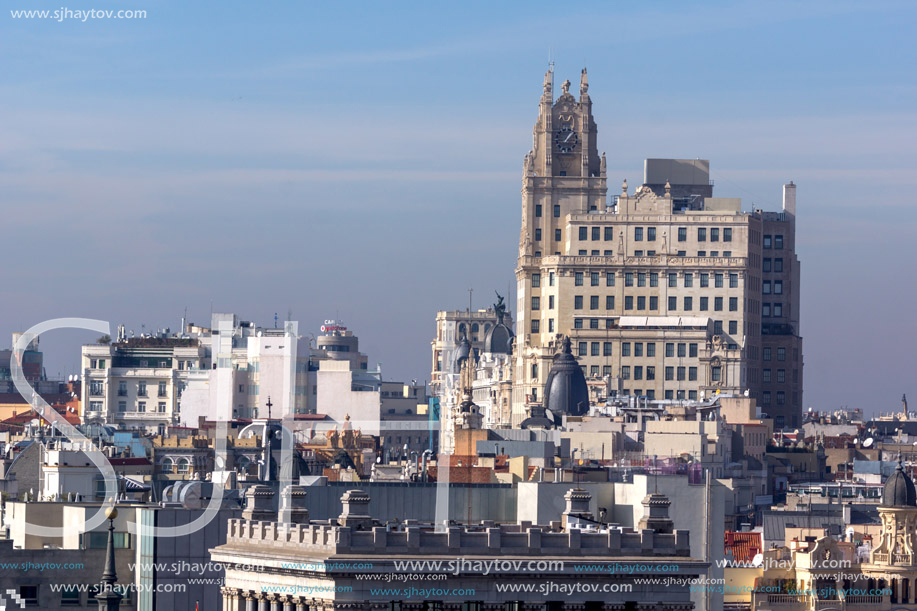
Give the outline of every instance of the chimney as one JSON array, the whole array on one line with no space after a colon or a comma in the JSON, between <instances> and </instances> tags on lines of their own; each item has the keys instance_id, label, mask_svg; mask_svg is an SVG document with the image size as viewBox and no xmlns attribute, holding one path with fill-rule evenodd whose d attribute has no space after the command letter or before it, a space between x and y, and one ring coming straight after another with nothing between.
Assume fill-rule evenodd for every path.
<instances>
[{"instance_id":1,"label":"chimney","mask_svg":"<svg viewBox=\"0 0 917 611\"><path fill-rule=\"evenodd\" d=\"M370 498L369 494L361 490L348 490L341 498L343 506L343 510L337 521L340 526L350 527L359 530L365 530L372 527L372 519L369 513L369 506Z\"/></svg>"},{"instance_id":2,"label":"chimney","mask_svg":"<svg viewBox=\"0 0 917 611\"><path fill-rule=\"evenodd\" d=\"M565 495L566 507L562 517L562 528L565 530L581 527L583 520L590 522L593 520L593 514L589 511L590 503L592 499L592 494L582 488L571 488Z\"/></svg>"},{"instance_id":3,"label":"chimney","mask_svg":"<svg viewBox=\"0 0 917 611\"><path fill-rule=\"evenodd\" d=\"M299 524L308 524L309 520L309 512L306 506L305 499L307 494L305 486L291 485L284 488L281 498L281 507L278 521Z\"/></svg>"},{"instance_id":4,"label":"chimney","mask_svg":"<svg viewBox=\"0 0 917 611\"><path fill-rule=\"evenodd\" d=\"M783 211L795 218L796 214L796 186L793 181L791 181L783 186Z\"/></svg>"},{"instance_id":5,"label":"chimney","mask_svg":"<svg viewBox=\"0 0 917 611\"><path fill-rule=\"evenodd\" d=\"M669 507L672 503L665 495L658 493L653 493L648 495L643 499L642 504L645 508L643 517L638 521L638 529L650 529L657 533L672 534L674 525L669 516Z\"/></svg>"}]
</instances>

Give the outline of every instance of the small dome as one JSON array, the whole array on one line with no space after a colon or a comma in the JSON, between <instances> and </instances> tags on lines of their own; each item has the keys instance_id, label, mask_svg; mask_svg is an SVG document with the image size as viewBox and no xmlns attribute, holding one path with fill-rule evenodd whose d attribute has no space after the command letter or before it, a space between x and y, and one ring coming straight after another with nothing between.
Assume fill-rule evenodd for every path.
<instances>
[{"instance_id":1,"label":"small dome","mask_svg":"<svg viewBox=\"0 0 917 611\"><path fill-rule=\"evenodd\" d=\"M554 357L554 361L546 382L544 394L544 407L556 415L563 414L574 416L581 416L587 414L589 409L589 397L585 376L576 359L572 354L570 339L565 337L563 343L562 351Z\"/></svg>"},{"instance_id":2,"label":"small dome","mask_svg":"<svg viewBox=\"0 0 917 611\"><path fill-rule=\"evenodd\" d=\"M886 506L905 507L913 507L917 506L917 491L912 480L905 472L902 465L900 453L898 454L898 465L896 469L886 481L883 491L882 500L882 505Z\"/></svg>"},{"instance_id":3,"label":"small dome","mask_svg":"<svg viewBox=\"0 0 917 611\"><path fill-rule=\"evenodd\" d=\"M458 348L455 353L453 364L453 373L461 373L462 364L468 359L471 352L471 345L468 338L463 336Z\"/></svg>"},{"instance_id":4,"label":"small dome","mask_svg":"<svg viewBox=\"0 0 917 611\"><path fill-rule=\"evenodd\" d=\"M514 337L513 331L503 323L502 316L498 323L489 329L485 335L484 344L484 352L494 354L512 354L512 341Z\"/></svg>"}]
</instances>

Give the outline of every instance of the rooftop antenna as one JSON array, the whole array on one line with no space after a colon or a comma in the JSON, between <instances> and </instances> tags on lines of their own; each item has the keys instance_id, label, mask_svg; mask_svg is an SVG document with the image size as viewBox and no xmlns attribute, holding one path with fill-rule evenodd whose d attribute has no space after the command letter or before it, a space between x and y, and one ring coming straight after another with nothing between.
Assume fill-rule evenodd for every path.
<instances>
[{"instance_id":1,"label":"rooftop antenna","mask_svg":"<svg viewBox=\"0 0 917 611\"><path fill-rule=\"evenodd\" d=\"M469 294L469 312L471 312L473 308L472 307L472 300L473 288L469 288L468 290Z\"/></svg>"},{"instance_id":2,"label":"rooftop antenna","mask_svg":"<svg viewBox=\"0 0 917 611\"><path fill-rule=\"evenodd\" d=\"M549 68L549 72L551 73L551 78L552 92L554 83L553 80L555 64L554 57L553 47L549 47L549 60L548 64Z\"/></svg>"},{"instance_id":3,"label":"rooftop antenna","mask_svg":"<svg viewBox=\"0 0 917 611\"><path fill-rule=\"evenodd\" d=\"M277 329L278 325L278 315L275 311L274 320L274 329Z\"/></svg>"}]
</instances>

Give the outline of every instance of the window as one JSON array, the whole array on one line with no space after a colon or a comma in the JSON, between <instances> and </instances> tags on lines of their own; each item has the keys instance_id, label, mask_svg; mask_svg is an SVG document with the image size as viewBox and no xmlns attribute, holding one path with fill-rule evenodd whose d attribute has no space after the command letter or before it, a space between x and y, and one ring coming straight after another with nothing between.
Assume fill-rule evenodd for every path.
<instances>
[{"instance_id":1,"label":"window","mask_svg":"<svg viewBox=\"0 0 917 611\"><path fill-rule=\"evenodd\" d=\"M538 288L540 287L540 283L541 277L540 273L533 273L531 279L531 286L534 288Z\"/></svg>"},{"instance_id":2,"label":"window","mask_svg":"<svg viewBox=\"0 0 917 611\"><path fill-rule=\"evenodd\" d=\"M691 311L693 307L693 301L692 297L686 295L683 299L683 309L686 311Z\"/></svg>"},{"instance_id":3,"label":"window","mask_svg":"<svg viewBox=\"0 0 917 611\"><path fill-rule=\"evenodd\" d=\"M780 383L785 383L786 379L786 370L784 369L778 369L777 374L777 382Z\"/></svg>"},{"instance_id":4,"label":"window","mask_svg":"<svg viewBox=\"0 0 917 611\"><path fill-rule=\"evenodd\" d=\"M554 286L555 282L555 274L552 270L552 272L549 272L549 281L548 285L552 287Z\"/></svg>"},{"instance_id":5,"label":"window","mask_svg":"<svg viewBox=\"0 0 917 611\"><path fill-rule=\"evenodd\" d=\"M677 356L680 358L684 358L686 355L686 344L684 343L678 343L677 346Z\"/></svg>"},{"instance_id":6,"label":"window","mask_svg":"<svg viewBox=\"0 0 917 611\"><path fill-rule=\"evenodd\" d=\"M688 370L688 377L689 381L696 381L697 379L697 367L689 367Z\"/></svg>"},{"instance_id":7,"label":"window","mask_svg":"<svg viewBox=\"0 0 917 611\"><path fill-rule=\"evenodd\" d=\"M634 230L634 240L637 241L643 241L643 233L644 229L641 227L635 227Z\"/></svg>"},{"instance_id":8,"label":"window","mask_svg":"<svg viewBox=\"0 0 917 611\"><path fill-rule=\"evenodd\" d=\"M160 468L161 473L172 473L174 466L174 462L171 458L167 457L161 461Z\"/></svg>"},{"instance_id":9,"label":"window","mask_svg":"<svg viewBox=\"0 0 917 611\"><path fill-rule=\"evenodd\" d=\"M64 585L61 591L61 595L60 606L81 606L81 596L79 586L73 585ZM37 599L35 603L37 605Z\"/></svg>"},{"instance_id":10,"label":"window","mask_svg":"<svg viewBox=\"0 0 917 611\"><path fill-rule=\"evenodd\" d=\"M108 534L105 531L87 532L88 538L86 541L86 549L107 549ZM113 537L114 549L130 549L130 533L124 532L114 532ZM189 462L184 457L178 461L182 461ZM104 480L96 480L100 482L104 484Z\"/></svg>"},{"instance_id":11,"label":"window","mask_svg":"<svg viewBox=\"0 0 917 611\"><path fill-rule=\"evenodd\" d=\"M784 405L785 403L785 392L783 391L778 391L776 394L776 401L778 405Z\"/></svg>"},{"instance_id":12,"label":"window","mask_svg":"<svg viewBox=\"0 0 917 611\"><path fill-rule=\"evenodd\" d=\"M625 272L625 286L628 287L632 287L634 284L634 273L632 272Z\"/></svg>"},{"instance_id":13,"label":"window","mask_svg":"<svg viewBox=\"0 0 917 611\"><path fill-rule=\"evenodd\" d=\"M764 303L766 304L762 304L762 317L770 317L771 313L771 305L768 303Z\"/></svg>"},{"instance_id":14,"label":"window","mask_svg":"<svg viewBox=\"0 0 917 611\"><path fill-rule=\"evenodd\" d=\"M537 380L538 376L538 364L534 362L531 366L530 371L532 380Z\"/></svg>"},{"instance_id":15,"label":"window","mask_svg":"<svg viewBox=\"0 0 917 611\"><path fill-rule=\"evenodd\" d=\"M765 383L770 383L771 381L771 369L769 368L765 368L764 370L763 368L762 382Z\"/></svg>"},{"instance_id":16,"label":"window","mask_svg":"<svg viewBox=\"0 0 917 611\"><path fill-rule=\"evenodd\" d=\"M776 303L774 304L773 305L773 316L775 317L779 317L783 316L782 311L782 304L780 303Z\"/></svg>"},{"instance_id":17,"label":"window","mask_svg":"<svg viewBox=\"0 0 917 611\"><path fill-rule=\"evenodd\" d=\"M180 458L177 462L177 473L188 473L190 469L190 461L186 458Z\"/></svg>"},{"instance_id":18,"label":"window","mask_svg":"<svg viewBox=\"0 0 917 611\"><path fill-rule=\"evenodd\" d=\"M613 310L615 306L614 305L615 297L610 295L606 297L606 309L609 310Z\"/></svg>"},{"instance_id":19,"label":"window","mask_svg":"<svg viewBox=\"0 0 917 611\"><path fill-rule=\"evenodd\" d=\"M602 366L602 375L608 377L606 376L611 376L611 366Z\"/></svg>"},{"instance_id":20,"label":"window","mask_svg":"<svg viewBox=\"0 0 917 611\"><path fill-rule=\"evenodd\" d=\"M586 227L579 227L579 240L583 241L588 239L588 228Z\"/></svg>"},{"instance_id":21,"label":"window","mask_svg":"<svg viewBox=\"0 0 917 611\"><path fill-rule=\"evenodd\" d=\"M119 381L118 390L118 396L127 396L128 393L127 389L127 385L126 381Z\"/></svg>"},{"instance_id":22,"label":"window","mask_svg":"<svg viewBox=\"0 0 917 611\"><path fill-rule=\"evenodd\" d=\"M698 228L697 231L697 241L702 241L700 242L706 241L706 228Z\"/></svg>"},{"instance_id":23,"label":"window","mask_svg":"<svg viewBox=\"0 0 917 611\"><path fill-rule=\"evenodd\" d=\"M165 413L166 411L166 406L167 406L166 402L158 402L157 407L157 411L160 413Z\"/></svg>"},{"instance_id":24,"label":"window","mask_svg":"<svg viewBox=\"0 0 917 611\"><path fill-rule=\"evenodd\" d=\"M137 392L138 396L143 396L143 397L147 396L147 385L146 381L142 381L138 382L138 390Z\"/></svg>"},{"instance_id":25,"label":"window","mask_svg":"<svg viewBox=\"0 0 917 611\"><path fill-rule=\"evenodd\" d=\"M615 286L615 273L613 272L608 272L606 275L606 286L612 287Z\"/></svg>"},{"instance_id":26,"label":"window","mask_svg":"<svg viewBox=\"0 0 917 611\"><path fill-rule=\"evenodd\" d=\"M158 397L166 397L167 395L167 383L164 381L160 381L158 384Z\"/></svg>"},{"instance_id":27,"label":"window","mask_svg":"<svg viewBox=\"0 0 917 611\"><path fill-rule=\"evenodd\" d=\"M691 273L684 273L683 283L684 287L693 287L693 274Z\"/></svg>"},{"instance_id":28,"label":"window","mask_svg":"<svg viewBox=\"0 0 917 611\"><path fill-rule=\"evenodd\" d=\"M594 365L590 367L590 376L596 379L599 375L599 367L600 366Z\"/></svg>"},{"instance_id":29,"label":"window","mask_svg":"<svg viewBox=\"0 0 917 611\"><path fill-rule=\"evenodd\" d=\"M767 249L771 249L772 247L772 236L770 235L765 235L763 238L763 248Z\"/></svg>"},{"instance_id":30,"label":"window","mask_svg":"<svg viewBox=\"0 0 917 611\"><path fill-rule=\"evenodd\" d=\"M555 306L554 303L554 295L549 295L548 298L548 309L553 310Z\"/></svg>"},{"instance_id":31,"label":"window","mask_svg":"<svg viewBox=\"0 0 917 611\"><path fill-rule=\"evenodd\" d=\"M575 272L574 274L575 286L583 286L584 278L583 272Z\"/></svg>"},{"instance_id":32,"label":"window","mask_svg":"<svg viewBox=\"0 0 917 611\"><path fill-rule=\"evenodd\" d=\"M574 297L574 309L577 310L583 309L583 296L579 295L575 296Z\"/></svg>"},{"instance_id":33,"label":"window","mask_svg":"<svg viewBox=\"0 0 917 611\"><path fill-rule=\"evenodd\" d=\"M732 251L730 250L724 250L722 254L723 257L732 257Z\"/></svg>"},{"instance_id":34,"label":"window","mask_svg":"<svg viewBox=\"0 0 917 611\"><path fill-rule=\"evenodd\" d=\"M715 366L711 368L711 380L715 382L721 381L721 366Z\"/></svg>"},{"instance_id":35,"label":"window","mask_svg":"<svg viewBox=\"0 0 917 611\"><path fill-rule=\"evenodd\" d=\"M588 356L588 342L582 341L578 343L578 356Z\"/></svg>"},{"instance_id":36,"label":"window","mask_svg":"<svg viewBox=\"0 0 917 611\"><path fill-rule=\"evenodd\" d=\"M590 297L590 310L595 310L599 309L599 296L595 295L591 296Z\"/></svg>"},{"instance_id":37,"label":"window","mask_svg":"<svg viewBox=\"0 0 917 611\"><path fill-rule=\"evenodd\" d=\"M574 321L574 328L577 329L582 329L583 327L583 319L581 318L575 318Z\"/></svg>"},{"instance_id":38,"label":"window","mask_svg":"<svg viewBox=\"0 0 917 611\"><path fill-rule=\"evenodd\" d=\"M641 257L644 255L644 251L642 250L635 250L634 252L634 256L637 257Z\"/></svg>"},{"instance_id":39,"label":"window","mask_svg":"<svg viewBox=\"0 0 917 611\"><path fill-rule=\"evenodd\" d=\"M557 243L558 242L562 241L562 230L560 229L555 229L554 235L554 239Z\"/></svg>"},{"instance_id":40,"label":"window","mask_svg":"<svg viewBox=\"0 0 917 611\"><path fill-rule=\"evenodd\" d=\"M738 333L737 326L737 321L733 320L731 320L728 324L728 332L730 335L734 335Z\"/></svg>"},{"instance_id":41,"label":"window","mask_svg":"<svg viewBox=\"0 0 917 611\"><path fill-rule=\"evenodd\" d=\"M540 320L538 319L533 319L531 322L531 333L539 333L540 331Z\"/></svg>"},{"instance_id":42,"label":"window","mask_svg":"<svg viewBox=\"0 0 917 611\"><path fill-rule=\"evenodd\" d=\"M738 309L738 298L736 297L730 297L729 300L729 311L737 311Z\"/></svg>"},{"instance_id":43,"label":"window","mask_svg":"<svg viewBox=\"0 0 917 611\"><path fill-rule=\"evenodd\" d=\"M608 227L604 227L604 229L603 236L605 241L612 241L614 238L613 227L609 226Z\"/></svg>"},{"instance_id":44,"label":"window","mask_svg":"<svg viewBox=\"0 0 917 611\"><path fill-rule=\"evenodd\" d=\"M536 204L535 207L535 217L538 218L542 217L542 205L540 204Z\"/></svg>"},{"instance_id":45,"label":"window","mask_svg":"<svg viewBox=\"0 0 917 611\"><path fill-rule=\"evenodd\" d=\"M644 296L638 296L637 299L637 310L645 310L646 308L646 297Z\"/></svg>"},{"instance_id":46,"label":"window","mask_svg":"<svg viewBox=\"0 0 917 611\"><path fill-rule=\"evenodd\" d=\"M649 357L655 357L655 343L650 342L646 344L646 356Z\"/></svg>"},{"instance_id":47,"label":"window","mask_svg":"<svg viewBox=\"0 0 917 611\"><path fill-rule=\"evenodd\" d=\"M612 356L612 342L604 342L603 345L603 356Z\"/></svg>"},{"instance_id":48,"label":"window","mask_svg":"<svg viewBox=\"0 0 917 611\"><path fill-rule=\"evenodd\" d=\"M774 288L773 293L778 295L783 293L782 288L782 281L778 280L774 282Z\"/></svg>"},{"instance_id":49,"label":"window","mask_svg":"<svg viewBox=\"0 0 917 611\"><path fill-rule=\"evenodd\" d=\"M718 242L719 240L719 228L711 228L710 231L710 241L713 242Z\"/></svg>"},{"instance_id":50,"label":"window","mask_svg":"<svg viewBox=\"0 0 917 611\"><path fill-rule=\"evenodd\" d=\"M592 329L599 329L599 319L595 318L591 319L590 320L590 324L589 328Z\"/></svg>"},{"instance_id":51,"label":"window","mask_svg":"<svg viewBox=\"0 0 917 611\"><path fill-rule=\"evenodd\" d=\"M784 245L783 239L783 235L775 235L774 238L774 248L777 249L783 249ZM779 399L778 402L779 404Z\"/></svg>"},{"instance_id":52,"label":"window","mask_svg":"<svg viewBox=\"0 0 917 611\"><path fill-rule=\"evenodd\" d=\"M665 399L670 400L674 399L674 392L671 390L666 390L664 394L665 398Z\"/></svg>"},{"instance_id":53,"label":"window","mask_svg":"<svg viewBox=\"0 0 917 611\"><path fill-rule=\"evenodd\" d=\"M38 585L19 585L18 590L19 602L23 604L23 606L38 606Z\"/></svg>"},{"instance_id":54,"label":"window","mask_svg":"<svg viewBox=\"0 0 917 611\"><path fill-rule=\"evenodd\" d=\"M769 347L765 347L762 352L762 356L764 361L771 361L772 351L773 350Z\"/></svg>"},{"instance_id":55,"label":"window","mask_svg":"<svg viewBox=\"0 0 917 611\"><path fill-rule=\"evenodd\" d=\"M643 343L641 342L638 342L634 343L634 356L637 357L642 357L643 355Z\"/></svg>"},{"instance_id":56,"label":"window","mask_svg":"<svg viewBox=\"0 0 917 611\"><path fill-rule=\"evenodd\" d=\"M535 241L541 241L542 239L542 232L541 228L536 228L535 231Z\"/></svg>"},{"instance_id":57,"label":"window","mask_svg":"<svg viewBox=\"0 0 917 611\"><path fill-rule=\"evenodd\" d=\"M599 273L597 272L591 272L590 277L590 285L593 286L599 286Z\"/></svg>"},{"instance_id":58,"label":"window","mask_svg":"<svg viewBox=\"0 0 917 611\"><path fill-rule=\"evenodd\" d=\"M771 402L771 392L765 390L762 394L762 403L768 406Z\"/></svg>"},{"instance_id":59,"label":"window","mask_svg":"<svg viewBox=\"0 0 917 611\"><path fill-rule=\"evenodd\" d=\"M634 379L637 380L642 380L643 378L643 367L641 366L635 366L634 369Z\"/></svg>"},{"instance_id":60,"label":"window","mask_svg":"<svg viewBox=\"0 0 917 611\"><path fill-rule=\"evenodd\" d=\"M127 405L126 401L119 401L118 404L118 412L126 412L127 410Z\"/></svg>"},{"instance_id":61,"label":"window","mask_svg":"<svg viewBox=\"0 0 917 611\"><path fill-rule=\"evenodd\" d=\"M649 300L649 309L652 310L658 310L658 297L656 296L651 296Z\"/></svg>"},{"instance_id":62,"label":"window","mask_svg":"<svg viewBox=\"0 0 917 611\"><path fill-rule=\"evenodd\" d=\"M687 228L685 227L679 227L677 231L677 241L682 242L686 241L687 237Z\"/></svg>"},{"instance_id":63,"label":"window","mask_svg":"<svg viewBox=\"0 0 917 611\"><path fill-rule=\"evenodd\" d=\"M650 287L658 287L658 273L656 272L651 272L649 275Z\"/></svg>"},{"instance_id":64,"label":"window","mask_svg":"<svg viewBox=\"0 0 917 611\"><path fill-rule=\"evenodd\" d=\"M666 381L673 381L674 379L674 367L672 366L666 366L664 372L664 376Z\"/></svg>"},{"instance_id":65,"label":"window","mask_svg":"<svg viewBox=\"0 0 917 611\"><path fill-rule=\"evenodd\" d=\"M590 348L590 352L591 356L599 356L600 354L600 342L591 342Z\"/></svg>"},{"instance_id":66,"label":"window","mask_svg":"<svg viewBox=\"0 0 917 611\"><path fill-rule=\"evenodd\" d=\"M700 287L704 288L709 287L709 273L701 273L700 276Z\"/></svg>"},{"instance_id":67,"label":"window","mask_svg":"<svg viewBox=\"0 0 917 611\"><path fill-rule=\"evenodd\" d=\"M631 342L623 342L621 346L621 357L631 357Z\"/></svg>"},{"instance_id":68,"label":"window","mask_svg":"<svg viewBox=\"0 0 917 611\"><path fill-rule=\"evenodd\" d=\"M655 241L656 239L656 228L654 227L648 227L647 230L647 241Z\"/></svg>"},{"instance_id":69,"label":"window","mask_svg":"<svg viewBox=\"0 0 917 611\"><path fill-rule=\"evenodd\" d=\"M600 238L601 228L599 227L592 227L591 232L591 239L595 241L599 240Z\"/></svg>"},{"instance_id":70,"label":"window","mask_svg":"<svg viewBox=\"0 0 917 611\"><path fill-rule=\"evenodd\" d=\"M708 310L709 298L707 297L700 297L699 310L702 311L706 311Z\"/></svg>"},{"instance_id":71,"label":"window","mask_svg":"<svg viewBox=\"0 0 917 611\"><path fill-rule=\"evenodd\" d=\"M668 310L673 311L677 309L677 297L673 296L668 297Z\"/></svg>"},{"instance_id":72,"label":"window","mask_svg":"<svg viewBox=\"0 0 917 611\"><path fill-rule=\"evenodd\" d=\"M637 286L640 287L645 287L646 285L646 273L637 273Z\"/></svg>"},{"instance_id":73,"label":"window","mask_svg":"<svg viewBox=\"0 0 917 611\"><path fill-rule=\"evenodd\" d=\"M540 297L534 295L531 299L531 309L534 310L540 310Z\"/></svg>"},{"instance_id":74,"label":"window","mask_svg":"<svg viewBox=\"0 0 917 611\"><path fill-rule=\"evenodd\" d=\"M698 344L696 343L690 343L689 346L689 356L695 359L698 355Z\"/></svg>"},{"instance_id":75,"label":"window","mask_svg":"<svg viewBox=\"0 0 917 611\"><path fill-rule=\"evenodd\" d=\"M730 273L729 276L729 287L732 288L738 288L738 274L736 273Z\"/></svg>"},{"instance_id":76,"label":"window","mask_svg":"<svg viewBox=\"0 0 917 611\"><path fill-rule=\"evenodd\" d=\"M722 322L721 320L718 320L714 321L714 333L719 335L723 334L723 327Z\"/></svg>"},{"instance_id":77,"label":"window","mask_svg":"<svg viewBox=\"0 0 917 611\"><path fill-rule=\"evenodd\" d=\"M732 228L724 228L723 231L723 241L726 242L731 242L732 240Z\"/></svg>"},{"instance_id":78,"label":"window","mask_svg":"<svg viewBox=\"0 0 917 611\"><path fill-rule=\"evenodd\" d=\"M630 366L623 366L621 369L621 378L625 380L631 379L630 378Z\"/></svg>"},{"instance_id":79,"label":"window","mask_svg":"<svg viewBox=\"0 0 917 611\"><path fill-rule=\"evenodd\" d=\"M762 268L763 272L771 272L772 270L772 259L770 258L764 258L762 261Z\"/></svg>"},{"instance_id":80,"label":"window","mask_svg":"<svg viewBox=\"0 0 917 611\"><path fill-rule=\"evenodd\" d=\"M679 366L676 370L676 377L677 381L684 381L686 378L686 368L683 366Z\"/></svg>"},{"instance_id":81,"label":"window","mask_svg":"<svg viewBox=\"0 0 917 611\"><path fill-rule=\"evenodd\" d=\"M674 357L675 353L675 344L670 342L665 344L665 356L668 357Z\"/></svg>"},{"instance_id":82,"label":"window","mask_svg":"<svg viewBox=\"0 0 917 611\"><path fill-rule=\"evenodd\" d=\"M780 361L785 361L786 359L786 349L783 347L778 347L777 350L777 360Z\"/></svg>"},{"instance_id":83,"label":"window","mask_svg":"<svg viewBox=\"0 0 917 611\"><path fill-rule=\"evenodd\" d=\"M714 275L715 287L716 288L723 288L724 284L724 277L722 273L717 273Z\"/></svg>"},{"instance_id":84,"label":"window","mask_svg":"<svg viewBox=\"0 0 917 611\"><path fill-rule=\"evenodd\" d=\"M145 413L146 411L146 403L142 401L137 403L137 411L141 413Z\"/></svg>"},{"instance_id":85,"label":"window","mask_svg":"<svg viewBox=\"0 0 917 611\"><path fill-rule=\"evenodd\" d=\"M553 215L556 219L560 217L560 205L555 204L553 207Z\"/></svg>"},{"instance_id":86,"label":"window","mask_svg":"<svg viewBox=\"0 0 917 611\"><path fill-rule=\"evenodd\" d=\"M714 300L714 311L722 311L723 309L723 297L715 297Z\"/></svg>"},{"instance_id":87,"label":"window","mask_svg":"<svg viewBox=\"0 0 917 611\"><path fill-rule=\"evenodd\" d=\"M774 261L774 272L783 272L783 259L781 258L775 258Z\"/></svg>"},{"instance_id":88,"label":"window","mask_svg":"<svg viewBox=\"0 0 917 611\"><path fill-rule=\"evenodd\" d=\"M552 318L548 319L548 332L552 334L555 330L554 320L555 319Z\"/></svg>"},{"instance_id":89,"label":"window","mask_svg":"<svg viewBox=\"0 0 917 611\"><path fill-rule=\"evenodd\" d=\"M771 293L771 282L769 281L763 281L762 284L762 294L766 295Z\"/></svg>"}]
</instances>

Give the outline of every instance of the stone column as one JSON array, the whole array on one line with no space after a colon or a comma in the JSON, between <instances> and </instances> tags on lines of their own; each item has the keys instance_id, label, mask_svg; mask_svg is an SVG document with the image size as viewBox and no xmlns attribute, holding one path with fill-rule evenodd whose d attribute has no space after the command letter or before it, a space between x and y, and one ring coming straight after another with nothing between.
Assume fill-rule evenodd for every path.
<instances>
[{"instance_id":1,"label":"stone column","mask_svg":"<svg viewBox=\"0 0 917 611\"><path fill-rule=\"evenodd\" d=\"M244 611L256 611L256 594L253 592L242 592L242 598L244 602Z\"/></svg>"},{"instance_id":2,"label":"stone column","mask_svg":"<svg viewBox=\"0 0 917 611\"><path fill-rule=\"evenodd\" d=\"M280 597L275 593L270 593L265 596L265 598L268 604L269 611L280 611Z\"/></svg>"},{"instance_id":3,"label":"stone column","mask_svg":"<svg viewBox=\"0 0 917 611\"><path fill-rule=\"evenodd\" d=\"M302 598L297 598L294 602L295 607L295 611L308 611L309 607L307 601Z\"/></svg>"},{"instance_id":4,"label":"stone column","mask_svg":"<svg viewBox=\"0 0 917 611\"><path fill-rule=\"evenodd\" d=\"M258 593L257 596L258 604L258 608L257 606L258 611L269 611L270 608L268 599L266 594L262 593Z\"/></svg>"},{"instance_id":5,"label":"stone column","mask_svg":"<svg viewBox=\"0 0 917 611\"><path fill-rule=\"evenodd\" d=\"M283 611L292 611L294 603L291 596L287 595L279 595L280 601L281 602Z\"/></svg>"}]
</instances>

